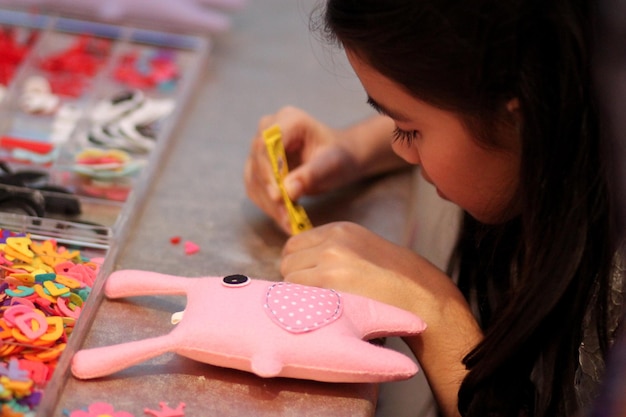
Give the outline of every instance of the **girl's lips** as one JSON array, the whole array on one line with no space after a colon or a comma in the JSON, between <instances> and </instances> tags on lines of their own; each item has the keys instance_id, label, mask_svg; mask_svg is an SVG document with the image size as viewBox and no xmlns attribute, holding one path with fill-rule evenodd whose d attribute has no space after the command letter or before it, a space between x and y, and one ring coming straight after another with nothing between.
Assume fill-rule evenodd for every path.
<instances>
[{"instance_id":1,"label":"girl's lips","mask_svg":"<svg viewBox=\"0 0 626 417\"><path fill-rule=\"evenodd\" d=\"M437 193L439 197L447 201L450 201L436 186L428 175L422 167L421 170L421 174L426 181L427 182L435 187Z\"/></svg>"}]
</instances>

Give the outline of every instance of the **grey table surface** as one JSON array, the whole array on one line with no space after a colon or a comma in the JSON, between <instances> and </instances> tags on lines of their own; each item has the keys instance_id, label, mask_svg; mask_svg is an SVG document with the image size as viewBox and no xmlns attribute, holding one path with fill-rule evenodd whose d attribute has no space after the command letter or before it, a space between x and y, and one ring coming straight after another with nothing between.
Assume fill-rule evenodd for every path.
<instances>
[{"instance_id":1,"label":"grey table surface","mask_svg":"<svg viewBox=\"0 0 626 417\"><path fill-rule=\"evenodd\" d=\"M278 268L280 252L286 238L246 197L242 175L249 144L260 117L286 105L298 106L334 126L344 126L370 113L365 101L365 95L341 53L321 44L309 30L309 15L316 1L250 0L247 8L233 15L233 30L216 38L206 67L167 148L144 199L138 207L117 255L113 269L142 269L183 276L216 276L237 273L272 280L281 279ZM143 416L145 407L156 409L162 400L173 406L184 401L186 416L368 416L374 413L377 388L372 384L330 384L303 380L263 379L247 373L202 364L173 354L165 354L108 377L89 381L80 381L69 376L60 390L53 416L63 416L65 410L74 410L98 401L109 402L119 409ZM404 237L412 176L407 171L375 180L321 199L306 200L306 206L314 225L337 220L350 220L363 224L392 241L401 242ZM170 331L170 314L184 309L184 298L152 296L115 301L102 300L83 342L82 347L103 346L161 335ZM195 242L201 247L199 253L187 256L181 247L169 243L172 236Z\"/></svg>"}]
</instances>

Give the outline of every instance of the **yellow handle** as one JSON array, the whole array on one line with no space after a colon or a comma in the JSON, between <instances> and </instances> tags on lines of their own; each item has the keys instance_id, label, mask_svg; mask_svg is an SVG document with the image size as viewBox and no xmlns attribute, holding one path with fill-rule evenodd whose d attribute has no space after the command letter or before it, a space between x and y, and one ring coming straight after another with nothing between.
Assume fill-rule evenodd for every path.
<instances>
[{"instance_id":1,"label":"yellow handle","mask_svg":"<svg viewBox=\"0 0 626 417\"><path fill-rule=\"evenodd\" d=\"M282 140L282 135L279 126L275 125L263 131L263 135L275 177L278 186L286 206L290 222L292 233L294 235L302 231L312 228L312 225L303 207L300 205L291 201L283 185L283 178L287 175L288 171L287 159Z\"/></svg>"}]
</instances>

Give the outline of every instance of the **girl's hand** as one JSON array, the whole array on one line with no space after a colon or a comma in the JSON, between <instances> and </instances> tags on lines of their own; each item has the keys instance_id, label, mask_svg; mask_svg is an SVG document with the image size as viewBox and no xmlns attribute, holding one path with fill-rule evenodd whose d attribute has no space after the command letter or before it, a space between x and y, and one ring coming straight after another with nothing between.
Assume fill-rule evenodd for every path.
<instances>
[{"instance_id":1,"label":"girl's hand","mask_svg":"<svg viewBox=\"0 0 626 417\"><path fill-rule=\"evenodd\" d=\"M342 133L323 124L302 111L292 107L286 107L274 114L263 117L258 124L258 129L250 147L250 153L245 165L244 179L247 193L250 199L272 218L287 234L291 231L285 207L273 175L262 132L273 125L278 125L281 130L283 142L288 161L289 173L284 180L284 186L290 198L294 201L305 195L314 195L335 189L352 181L360 175L355 158L351 151L343 145Z\"/></svg>"},{"instance_id":2,"label":"girl's hand","mask_svg":"<svg viewBox=\"0 0 626 417\"><path fill-rule=\"evenodd\" d=\"M281 271L286 281L307 285L317 286L365 296L415 313L425 321L428 327L421 335L404 339L417 358L439 405L443 416L458 416L457 397L460 384L467 372L462 362L463 357L482 340L482 332L463 296L450 278L423 258L405 247L398 246L353 223L341 222L320 226L291 237L284 247Z\"/></svg>"},{"instance_id":3,"label":"girl's hand","mask_svg":"<svg viewBox=\"0 0 626 417\"><path fill-rule=\"evenodd\" d=\"M249 156L245 165L244 179L248 196L289 235L290 229L287 213L274 178L262 133L266 129L274 125L280 126L290 172L284 179L284 186L290 198L294 201L305 195L315 195L336 189L365 177L406 166L405 162L395 155L390 145L394 125L390 118L378 116L367 119L345 129L334 129L320 122L301 110L291 107L285 107L274 114L263 117L259 122L258 129L251 145Z\"/></svg>"},{"instance_id":4,"label":"girl's hand","mask_svg":"<svg viewBox=\"0 0 626 417\"><path fill-rule=\"evenodd\" d=\"M357 294L411 311L420 316L426 321L442 298L464 299L457 287L445 274L416 253L405 247L399 246L354 223L344 222L337 222L320 226L290 238L284 247L281 265L281 273L285 280L301 284L334 289L339 291Z\"/></svg>"}]
</instances>

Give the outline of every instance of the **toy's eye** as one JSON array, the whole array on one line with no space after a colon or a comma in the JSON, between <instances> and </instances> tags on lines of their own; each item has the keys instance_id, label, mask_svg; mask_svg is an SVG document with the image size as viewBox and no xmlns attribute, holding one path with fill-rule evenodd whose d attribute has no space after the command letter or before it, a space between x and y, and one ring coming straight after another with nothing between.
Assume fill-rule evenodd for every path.
<instances>
[{"instance_id":1,"label":"toy's eye","mask_svg":"<svg viewBox=\"0 0 626 417\"><path fill-rule=\"evenodd\" d=\"M239 287L244 286L250 283L251 282L250 278L244 275L238 274L233 274L235 275L231 275L224 277L222 281L225 286L232 287Z\"/></svg>"}]
</instances>

